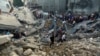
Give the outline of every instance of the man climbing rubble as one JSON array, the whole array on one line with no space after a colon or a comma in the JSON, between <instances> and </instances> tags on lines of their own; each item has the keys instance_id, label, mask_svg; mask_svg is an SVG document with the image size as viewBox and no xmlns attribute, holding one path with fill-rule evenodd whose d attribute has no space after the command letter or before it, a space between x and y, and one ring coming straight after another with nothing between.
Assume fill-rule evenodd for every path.
<instances>
[{"instance_id":1,"label":"man climbing rubble","mask_svg":"<svg viewBox=\"0 0 100 56\"><path fill-rule=\"evenodd\" d=\"M55 37L54 33L54 29L53 29L49 31L48 34L49 35L50 35L49 39L50 37L50 46L51 48L54 43L54 37Z\"/></svg>"},{"instance_id":2,"label":"man climbing rubble","mask_svg":"<svg viewBox=\"0 0 100 56\"><path fill-rule=\"evenodd\" d=\"M58 42L62 42L62 29L60 28L57 33L58 37L57 35L58 39Z\"/></svg>"},{"instance_id":3,"label":"man climbing rubble","mask_svg":"<svg viewBox=\"0 0 100 56\"><path fill-rule=\"evenodd\" d=\"M54 39L55 35L54 37L54 31L50 34L52 34L50 38L51 44L50 42L50 46L51 48L54 43Z\"/></svg>"}]
</instances>

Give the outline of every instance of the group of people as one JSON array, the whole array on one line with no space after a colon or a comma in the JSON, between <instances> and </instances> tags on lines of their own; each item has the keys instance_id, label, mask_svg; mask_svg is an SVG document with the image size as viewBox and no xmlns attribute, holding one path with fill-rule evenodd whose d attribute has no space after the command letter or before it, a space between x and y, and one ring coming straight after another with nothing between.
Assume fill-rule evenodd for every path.
<instances>
[{"instance_id":1,"label":"group of people","mask_svg":"<svg viewBox=\"0 0 100 56\"><path fill-rule=\"evenodd\" d=\"M96 13L93 13L89 15L83 16L85 15L78 15L78 16L71 13L69 13L61 15L58 16L53 13L50 13L52 14L48 16L50 17L57 20L58 19L59 19L63 22L66 21L71 24L74 24L79 23L85 20L94 20L98 18L99 18L99 14L95 12ZM50 44L51 47L54 43L57 37L57 40L58 38L57 42L62 42L66 40L66 34L65 33L66 31L62 29L59 30L55 32L54 30L51 34L52 34L50 38L51 43ZM54 16L57 18L52 17ZM53 16L52 16L52 15L53 15Z\"/></svg>"},{"instance_id":2,"label":"group of people","mask_svg":"<svg viewBox=\"0 0 100 56\"><path fill-rule=\"evenodd\" d=\"M54 22L57 22L55 21L59 19L63 22L62 26L67 22L70 24L74 25L83 21L88 20L94 20L98 18L99 18L99 13L97 12L93 13L89 15L77 14L75 14L71 12L61 14L55 13L52 11L50 12L49 12L46 14L48 19L49 19L49 18L54 20ZM65 32L67 31L63 30L64 26L63 28L56 31L51 31L53 32L49 33L50 37L50 42L51 40L50 46L52 46L57 38L57 42L62 42L66 40L66 33ZM43 16L42 15L40 12L38 16L35 17L39 18ZM53 26L52 29L55 29L56 26ZM36 12L35 14L37 15ZM40 16L39 17L39 15L40 15ZM58 25L58 27L59 27L59 26Z\"/></svg>"},{"instance_id":3,"label":"group of people","mask_svg":"<svg viewBox=\"0 0 100 56\"><path fill-rule=\"evenodd\" d=\"M44 12L40 10L39 12L37 11L35 11L39 13L35 13L33 14L37 17L35 18L43 18L43 15L46 14L47 18L52 18L57 17L55 18L59 19L63 21L67 21L69 23L75 25L73 24L79 23L85 20L94 20L98 18L99 17L100 17L99 13L97 12L92 13L87 15L83 14L80 14L74 13L70 11L69 11L66 13L62 13L60 14L56 12L51 11L49 12Z\"/></svg>"},{"instance_id":4,"label":"group of people","mask_svg":"<svg viewBox=\"0 0 100 56\"><path fill-rule=\"evenodd\" d=\"M89 15L86 15L76 14L69 12L64 14L63 14L59 16L56 16L59 18L64 21L68 21L68 23L72 24L79 23L85 20L94 20L98 18L99 18L99 13L97 12L95 12Z\"/></svg>"}]
</instances>

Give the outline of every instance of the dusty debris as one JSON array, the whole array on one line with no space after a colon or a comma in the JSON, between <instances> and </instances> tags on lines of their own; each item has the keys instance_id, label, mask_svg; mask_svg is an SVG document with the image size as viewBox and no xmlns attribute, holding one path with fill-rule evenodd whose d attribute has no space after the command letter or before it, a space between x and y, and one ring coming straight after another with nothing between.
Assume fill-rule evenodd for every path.
<instances>
[{"instance_id":1,"label":"dusty debris","mask_svg":"<svg viewBox=\"0 0 100 56\"><path fill-rule=\"evenodd\" d=\"M20 7L11 7L14 9L8 8L6 13L1 12L5 10L1 9L0 16L0 30L6 30L11 29L9 30L22 32L24 33L22 37L23 38L18 39L12 38L10 38L14 36L12 35L7 34L9 35L4 34L3 36L1 33L0 38L0 56L95 56L100 55L100 31L99 27L100 29L100 20L89 20L78 23L73 26L71 25L66 21L62 21L62 20L58 18L58 19L54 16L52 15L50 19L49 17L49 13L42 10L38 11L37 9L38 14L43 14L43 18L37 19L33 14L32 12L36 10L32 10L31 12L30 8L27 7L28 0L22 0L24 4L24 6ZM59 30L59 28L66 28L63 30L67 29L66 32L65 31L67 37L65 42L59 43L55 41L55 42L51 49L50 46L50 39L45 35L47 35L54 31ZM12 13L8 13L11 9ZM7 1L8 7L9 5ZM12 4L10 7L13 6ZM13 3L13 1L10 2ZM66 26L66 27L64 26L65 24ZM13 33L11 31L9 32ZM52 29L54 30L51 30ZM8 42L10 43L7 43ZM57 45L58 44L60 45Z\"/></svg>"},{"instance_id":2,"label":"dusty debris","mask_svg":"<svg viewBox=\"0 0 100 56\"><path fill-rule=\"evenodd\" d=\"M31 55L33 51L30 49L26 49L28 50L25 50L23 54L26 56L27 56Z\"/></svg>"},{"instance_id":3,"label":"dusty debris","mask_svg":"<svg viewBox=\"0 0 100 56\"><path fill-rule=\"evenodd\" d=\"M11 38L14 36L11 34L9 35L1 35L0 38L0 45L11 41Z\"/></svg>"},{"instance_id":4,"label":"dusty debris","mask_svg":"<svg viewBox=\"0 0 100 56\"><path fill-rule=\"evenodd\" d=\"M29 48L33 49L40 48L36 45L32 45L34 44L27 43L27 44L22 47L25 48Z\"/></svg>"},{"instance_id":5,"label":"dusty debris","mask_svg":"<svg viewBox=\"0 0 100 56\"><path fill-rule=\"evenodd\" d=\"M36 20L33 19L35 19L34 15L32 15L31 11L26 7L19 7L21 8L17 9L14 11L13 12L17 19L21 21L26 23L27 24L32 24L36 23Z\"/></svg>"},{"instance_id":6,"label":"dusty debris","mask_svg":"<svg viewBox=\"0 0 100 56\"><path fill-rule=\"evenodd\" d=\"M29 38L29 39L27 38L25 39L27 40L23 39L21 41L24 40L25 40L25 41L26 45L25 43L26 46L23 45L17 45L13 43L14 46L7 47L9 48L7 49L12 48L10 51L13 52L11 51L15 51L14 54L16 53L16 54L20 56L21 55L23 55L21 54L28 56L26 55L30 56L34 55L32 56L40 56L38 55L42 56L42 55L46 56L46 55L50 56L54 55L59 56L65 56L63 55L68 56L80 56L78 55L85 56L96 56L98 52L99 53L100 52L100 48L99 44L95 44L98 43L94 41L97 40L95 38L90 41L89 40L91 39L85 39L87 38L80 40L79 40L75 39L77 40L73 39L62 43L58 46L54 45L53 48L50 48L49 44L45 45L42 44L38 45L37 44L39 43L35 42L34 41L34 40L33 38ZM33 40L31 40L31 42L29 42L30 40L31 39L33 39ZM16 43L19 43L20 44L20 42L20 41ZM37 47L41 47L42 48L37 48ZM35 43L33 45L32 42Z\"/></svg>"},{"instance_id":7,"label":"dusty debris","mask_svg":"<svg viewBox=\"0 0 100 56\"><path fill-rule=\"evenodd\" d=\"M20 48L16 48L15 52L19 55L21 56L22 55L24 51L23 48L19 47Z\"/></svg>"},{"instance_id":8,"label":"dusty debris","mask_svg":"<svg viewBox=\"0 0 100 56\"><path fill-rule=\"evenodd\" d=\"M22 26L20 22L13 16L8 14L1 14L0 17L0 29L15 29Z\"/></svg>"},{"instance_id":9,"label":"dusty debris","mask_svg":"<svg viewBox=\"0 0 100 56\"><path fill-rule=\"evenodd\" d=\"M10 56L20 56L16 54L16 52L12 52L11 51Z\"/></svg>"}]
</instances>

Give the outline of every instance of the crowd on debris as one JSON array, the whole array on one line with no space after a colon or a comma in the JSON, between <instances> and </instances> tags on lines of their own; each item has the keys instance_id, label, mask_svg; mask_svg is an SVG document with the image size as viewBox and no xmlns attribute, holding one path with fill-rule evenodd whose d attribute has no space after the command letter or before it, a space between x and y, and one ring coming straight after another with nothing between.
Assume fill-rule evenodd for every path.
<instances>
[{"instance_id":1,"label":"crowd on debris","mask_svg":"<svg viewBox=\"0 0 100 56\"><path fill-rule=\"evenodd\" d=\"M49 12L44 12L41 10L36 10L32 13L34 14L36 18L43 18L44 15L46 15L48 19L51 18L59 19L63 21L67 21L72 24L78 23L81 22L85 20L94 20L100 17L99 13L98 12L94 12L90 14L84 15L86 14L80 14L74 13L70 11L69 11L65 13L60 13L60 14L56 12L51 11Z\"/></svg>"},{"instance_id":2,"label":"crowd on debris","mask_svg":"<svg viewBox=\"0 0 100 56\"><path fill-rule=\"evenodd\" d=\"M4 16L5 14L7 14L7 16L9 16L8 19L11 16L14 17L14 19L16 19L16 21L13 22L13 24L9 22L11 20L7 21L7 20L6 21L4 20L4 22L3 23L6 22L7 24L3 24L3 26L6 26L7 27L7 25L9 26L8 28L5 29L5 27L4 28L3 30L1 29L0 31L2 31L0 32L0 35L2 35L0 36L0 56L99 56L100 55L100 44L99 43L100 43L100 20L96 20L100 18L100 16L98 12L96 12L89 15L85 15L85 14L77 14L77 13L72 13L71 11L69 11L67 13L59 13L56 11L56 12L50 11L50 12L44 12L45 11L39 10L39 9L34 9L34 10L31 10L28 8L23 6L23 7L19 7L19 8L11 8L11 9L10 11L9 14L6 13L3 14L3 13L1 14L1 10L0 10L0 20L2 20L2 18L1 17ZM14 29L11 29L12 28L11 25L13 25L13 24L17 24L16 21L21 23L20 24L23 26L22 28L18 27L17 29L16 27ZM4 42L4 40L6 40L6 43L1 44L1 42ZM8 41L6 39L9 39L8 37L12 37L12 38L10 38L10 41ZM73 33L69 33L70 32L70 30L74 32L74 34ZM45 27L46 24L49 26L47 28ZM10 26L8 24L7 22L9 22L10 23ZM10 30L8 29L10 27ZM77 27L80 27L77 29ZM49 22L51 22L50 24ZM1 32L3 32L2 34ZM11 36L10 34L12 34ZM4 37L3 39L2 37Z\"/></svg>"},{"instance_id":3,"label":"crowd on debris","mask_svg":"<svg viewBox=\"0 0 100 56\"><path fill-rule=\"evenodd\" d=\"M66 25L65 24L66 24L66 21L68 24L72 24L73 26L75 26L75 24L77 24L83 22L83 21L88 21L88 20L91 20L91 21L96 21L96 19L98 19L100 16L98 12L91 13L90 15L84 15L84 14L76 14L76 13L73 13L70 11L67 12L68 13L58 14L56 11L55 13L53 11L50 11L50 12L44 12L42 10L36 10L33 13L37 19L42 19L42 18L45 18L45 20L49 20L49 19L52 19L55 22L53 23L53 27L51 28L47 31L47 35L50 35L50 36L45 36L48 37L48 41L51 41L50 46L53 44L54 44L54 41L55 41L55 37L57 37L57 42L62 42L66 40L66 38L67 37L66 34L67 32L66 31L69 29L66 30L66 27L65 27ZM57 26L57 20L59 20L62 21L62 24L61 25L63 25L63 27L62 26ZM46 18L44 17L45 14L47 17ZM90 30L91 32L92 30ZM84 28L81 28L84 29ZM50 29L52 29L50 30ZM47 23L47 22L46 22ZM51 24L52 25L52 24ZM58 28L57 28L58 27ZM77 30L76 30L77 31ZM50 31L50 32L49 32Z\"/></svg>"}]
</instances>

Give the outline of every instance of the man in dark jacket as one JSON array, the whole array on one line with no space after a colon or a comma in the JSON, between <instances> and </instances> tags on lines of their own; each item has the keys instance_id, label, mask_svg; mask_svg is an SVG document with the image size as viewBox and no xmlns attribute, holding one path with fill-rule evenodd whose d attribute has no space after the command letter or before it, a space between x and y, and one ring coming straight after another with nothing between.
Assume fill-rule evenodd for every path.
<instances>
[{"instance_id":1,"label":"man in dark jacket","mask_svg":"<svg viewBox=\"0 0 100 56\"><path fill-rule=\"evenodd\" d=\"M55 35L54 37L54 32L52 32L52 36L50 38L51 43L50 44L50 48L54 43L54 39Z\"/></svg>"}]
</instances>

